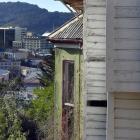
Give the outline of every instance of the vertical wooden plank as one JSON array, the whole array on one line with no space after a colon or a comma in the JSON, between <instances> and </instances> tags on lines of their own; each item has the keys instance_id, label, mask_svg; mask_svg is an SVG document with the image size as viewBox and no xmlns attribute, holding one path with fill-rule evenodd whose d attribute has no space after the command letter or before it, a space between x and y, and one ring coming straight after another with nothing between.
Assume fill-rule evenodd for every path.
<instances>
[{"instance_id":1,"label":"vertical wooden plank","mask_svg":"<svg viewBox=\"0 0 140 140\"><path fill-rule=\"evenodd\" d=\"M114 32L113 34L114 27L113 22L115 13L114 10L114 0L107 0L106 23L106 46L107 44L106 49L106 78L107 94L107 99L108 103L107 108L107 129L106 133L107 131L106 138L108 140L114 140L114 100L113 93L110 93L113 89L113 70L111 69L113 62L113 51L114 45L113 41L114 37ZM109 90L110 92L108 92Z\"/></svg>"},{"instance_id":2,"label":"vertical wooden plank","mask_svg":"<svg viewBox=\"0 0 140 140\"><path fill-rule=\"evenodd\" d=\"M86 56L87 52L87 48L86 44L88 43L86 39L87 29L88 31L87 26L87 10L86 12L87 4L87 0L83 0L84 2L84 6L83 4L85 11L84 9L83 20L83 61L84 65L83 80L83 88L84 86L83 91L84 98L83 96L84 100L84 107L83 114L84 116L83 121L84 125L83 130L83 139L86 140L86 136L87 132L86 126L87 114L86 116L87 101L87 93L86 88L87 90L85 78L86 77L87 69L87 60L86 62L87 58L87 54Z\"/></svg>"},{"instance_id":3,"label":"vertical wooden plank","mask_svg":"<svg viewBox=\"0 0 140 140\"><path fill-rule=\"evenodd\" d=\"M108 103L107 107L108 105L107 110L107 131L105 132L107 132L106 136L106 140L114 140L114 97L113 93L109 93L107 94L108 98Z\"/></svg>"},{"instance_id":4,"label":"vertical wooden plank","mask_svg":"<svg viewBox=\"0 0 140 140\"><path fill-rule=\"evenodd\" d=\"M79 127L80 131L80 139L78 140L84 140L84 121L85 113L84 115L85 103L85 95L83 91L84 91L84 77L83 76L84 72L83 74L84 70L83 55L79 55L79 65L80 63L79 67L80 65L79 70L80 68L79 79L80 79L79 82L79 88L80 86L79 93L79 97L80 95L79 101L80 115L80 129Z\"/></svg>"},{"instance_id":5,"label":"vertical wooden plank","mask_svg":"<svg viewBox=\"0 0 140 140\"><path fill-rule=\"evenodd\" d=\"M106 14L107 12L106 17L106 46L107 44L106 49L106 79L107 77L106 81L107 91L112 91L113 89L113 70L111 68L113 64L113 56L114 40L114 32L113 34L114 26L113 24L115 12L114 11L114 0L107 0L107 9Z\"/></svg>"}]
</instances>

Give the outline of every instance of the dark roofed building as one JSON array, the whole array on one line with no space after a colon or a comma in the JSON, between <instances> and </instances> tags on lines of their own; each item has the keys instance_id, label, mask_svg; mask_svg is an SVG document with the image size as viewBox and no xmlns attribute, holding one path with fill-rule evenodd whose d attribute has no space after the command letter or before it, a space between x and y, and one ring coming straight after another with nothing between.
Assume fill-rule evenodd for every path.
<instances>
[{"instance_id":1,"label":"dark roofed building","mask_svg":"<svg viewBox=\"0 0 140 140\"><path fill-rule=\"evenodd\" d=\"M16 40L15 39L15 29L10 27L8 28L0 28L0 48L11 48L12 46L12 41Z\"/></svg>"},{"instance_id":2,"label":"dark roofed building","mask_svg":"<svg viewBox=\"0 0 140 140\"><path fill-rule=\"evenodd\" d=\"M81 127L82 129L83 122L82 124L83 119L82 114L82 106L81 100L83 92L82 87L83 78L82 80L83 59L82 48L83 25L83 17L84 16L80 15L79 16L74 18L53 32L49 35L49 40L54 43L55 47L55 89L56 93L55 94L56 98L55 119L56 124L55 138L53 139L59 139L57 138L68 140L72 140L76 138L79 139L82 132ZM62 136L59 136L61 132Z\"/></svg>"}]
</instances>

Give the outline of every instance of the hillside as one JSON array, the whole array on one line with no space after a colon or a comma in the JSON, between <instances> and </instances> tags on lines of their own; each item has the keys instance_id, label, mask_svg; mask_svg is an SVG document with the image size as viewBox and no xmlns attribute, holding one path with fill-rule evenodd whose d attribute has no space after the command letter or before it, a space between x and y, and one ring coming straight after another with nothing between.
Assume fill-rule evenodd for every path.
<instances>
[{"instance_id":1,"label":"hillside","mask_svg":"<svg viewBox=\"0 0 140 140\"><path fill-rule=\"evenodd\" d=\"M68 20L73 16L71 13L54 12L50 12L45 9L42 9L35 5L30 4L21 2L0 2L0 26L14 26L27 27L28 29L29 30L35 33L40 34L44 33L46 31L51 31L56 28L60 26Z\"/></svg>"}]
</instances>

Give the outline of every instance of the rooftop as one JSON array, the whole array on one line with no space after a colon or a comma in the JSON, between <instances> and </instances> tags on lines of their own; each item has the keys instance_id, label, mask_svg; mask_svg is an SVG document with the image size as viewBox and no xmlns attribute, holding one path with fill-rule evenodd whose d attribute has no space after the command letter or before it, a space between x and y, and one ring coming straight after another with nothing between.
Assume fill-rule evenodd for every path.
<instances>
[{"instance_id":1,"label":"rooftop","mask_svg":"<svg viewBox=\"0 0 140 140\"><path fill-rule=\"evenodd\" d=\"M49 40L53 41L51 42L56 41L81 41L82 43L83 33L83 15L80 15L72 19L63 25L59 28L54 31L48 36L49 38Z\"/></svg>"},{"instance_id":2,"label":"rooftop","mask_svg":"<svg viewBox=\"0 0 140 140\"><path fill-rule=\"evenodd\" d=\"M11 73L7 70L0 69L0 76L3 75Z\"/></svg>"},{"instance_id":3,"label":"rooftop","mask_svg":"<svg viewBox=\"0 0 140 140\"><path fill-rule=\"evenodd\" d=\"M4 30L15 29L13 27L0 27L0 30Z\"/></svg>"},{"instance_id":4,"label":"rooftop","mask_svg":"<svg viewBox=\"0 0 140 140\"><path fill-rule=\"evenodd\" d=\"M42 34L42 36L47 37L50 35L50 32L44 32L46 33Z\"/></svg>"},{"instance_id":5,"label":"rooftop","mask_svg":"<svg viewBox=\"0 0 140 140\"><path fill-rule=\"evenodd\" d=\"M0 63L3 62L1 63L6 62L12 63L17 62L22 62L18 60L16 60L4 59L0 59Z\"/></svg>"}]
</instances>

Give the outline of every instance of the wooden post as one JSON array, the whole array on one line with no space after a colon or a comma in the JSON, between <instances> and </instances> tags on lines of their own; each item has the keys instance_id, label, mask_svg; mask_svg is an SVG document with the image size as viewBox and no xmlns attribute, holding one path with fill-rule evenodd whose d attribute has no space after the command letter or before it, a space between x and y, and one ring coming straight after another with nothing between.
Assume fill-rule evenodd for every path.
<instances>
[{"instance_id":1,"label":"wooden post","mask_svg":"<svg viewBox=\"0 0 140 140\"><path fill-rule=\"evenodd\" d=\"M113 93L107 93L108 98L107 113L107 124L106 122L107 126L106 140L114 140L114 97Z\"/></svg>"}]
</instances>

